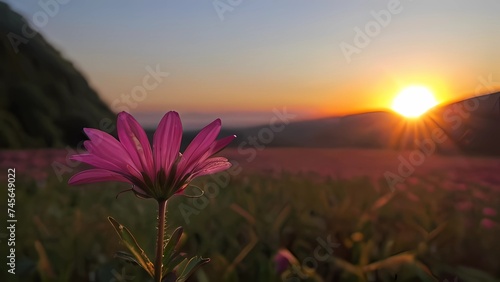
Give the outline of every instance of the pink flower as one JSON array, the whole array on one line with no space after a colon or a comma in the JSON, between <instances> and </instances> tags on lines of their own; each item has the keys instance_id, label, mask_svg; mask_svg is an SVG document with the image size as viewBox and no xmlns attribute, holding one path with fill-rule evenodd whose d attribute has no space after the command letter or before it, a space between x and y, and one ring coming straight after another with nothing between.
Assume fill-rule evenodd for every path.
<instances>
[{"instance_id":1,"label":"pink flower","mask_svg":"<svg viewBox=\"0 0 500 282\"><path fill-rule=\"evenodd\" d=\"M280 248L274 257L273 260L275 264L275 269L278 274L280 274L287 270L290 265L298 265L298 261L295 257L289 250L285 248Z\"/></svg>"},{"instance_id":2,"label":"pink flower","mask_svg":"<svg viewBox=\"0 0 500 282\"><path fill-rule=\"evenodd\" d=\"M487 229L491 229L497 224L492 220L487 218L483 218L480 223L483 228Z\"/></svg>"},{"instance_id":3,"label":"pink flower","mask_svg":"<svg viewBox=\"0 0 500 282\"><path fill-rule=\"evenodd\" d=\"M483 215L488 216L496 216L497 213L495 209L488 207L484 207L483 210Z\"/></svg>"},{"instance_id":4,"label":"pink flower","mask_svg":"<svg viewBox=\"0 0 500 282\"><path fill-rule=\"evenodd\" d=\"M232 164L224 157L212 157L227 146L236 136L230 136L216 141L221 127L221 120L217 119L202 129L188 146L183 154L179 153L182 136L182 125L178 112L170 111L163 116L153 137L153 150L151 146L145 132L139 124L130 114L124 112L118 113L117 124L118 140L107 133L96 129L86 128L84 130L90 140L83 142L88 153L71 156L72 160L80 161L95 167L75 174L68 182L73 185L109 181L116 181L129 183L133 185L131 190L138 196L146 198L153 198L159 201L165 200L176 194L181 194L190 182L196 177L216 173L228 169Z\"/></svg>"}]
</instances>

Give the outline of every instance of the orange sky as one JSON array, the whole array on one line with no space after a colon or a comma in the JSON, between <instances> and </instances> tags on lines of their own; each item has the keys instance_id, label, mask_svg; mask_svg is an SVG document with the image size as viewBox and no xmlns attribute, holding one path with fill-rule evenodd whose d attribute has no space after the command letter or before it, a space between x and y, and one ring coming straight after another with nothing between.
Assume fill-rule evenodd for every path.
<instances>
[{"instance_id":1,"label":"orange sky","mask_svg":"<svg viewBox=\"0 0 500 282\"><path fill-rule=\"evenodd\" d=\"M72 1L62 6L46 26L36 28L82 70L107 103L116 111L126 108L133 113L175 110L186 113L255 112L271 112L273 108L286 107L306 118L388 109L397 93L408 85L423 85L433 90L439 101L444 103L500 89L500 55L500 38L498 34L500 1L489 0L478 3L464 0L426 1L395 0L383 1L316 2L294 1L287 2L247 1L223 11L219 10L210 2L177 1L154 1L147 4L124 0L119 6L105 1L82 2ZM170 73L147 90L143 98L124 105L124 98L143 85L148 72L147 67ZM32 16L42 8L38 4L7 1L34 24ZM347 54L345 45L354 48L356 52ZM490 80L489 85L481 85Z\"/></svg>"}]
</instances>

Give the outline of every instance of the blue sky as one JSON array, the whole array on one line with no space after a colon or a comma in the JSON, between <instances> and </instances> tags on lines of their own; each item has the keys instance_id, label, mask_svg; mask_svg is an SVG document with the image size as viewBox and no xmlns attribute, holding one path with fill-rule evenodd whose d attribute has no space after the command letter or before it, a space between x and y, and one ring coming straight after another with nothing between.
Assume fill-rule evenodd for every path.
<instances>
[{"instance_id":1,"label":"blue sky","mask_svg":"<svg viewBox=\"0 0 500 282\"><path fill-rule=\"evenodd\" d=\"M203 114L210 117L217 113L246 119L250 123L265 122L273 108L285 107L305 118L351 113L388 108L393 97L404 87L416 84L428 86L442 103L473 95L478 85L478 78L490 75L494 81L500 81L500 38L497 34L500 26L500 1L487 0L479 2L455 0L431 1L392 0L388 1L268 1L261 0L189 1L87 1L65 0L67 4L58 4L57 10L46 25L37 29L83 72L93 86L107 103L115 106L136 87L141 86L147 73L146 67L158 68L169 73L154 89L148 90L145 98L129 107L130 111L150 121L154 114L176 109L186 116ZM388 10L390 5L397 5L399 13L392 15L386 26L380 25L365 47L359 48L355 45L356 27L363 31L376 20L373 15ZM6 1L34 25L33 16L44 8L40 3L59 3L53 1ZM358 48L359 52L347 58L341 47L342 42ZM229 8L222 14L217 12L215 6Z\"/></svg>"}]
</instances>

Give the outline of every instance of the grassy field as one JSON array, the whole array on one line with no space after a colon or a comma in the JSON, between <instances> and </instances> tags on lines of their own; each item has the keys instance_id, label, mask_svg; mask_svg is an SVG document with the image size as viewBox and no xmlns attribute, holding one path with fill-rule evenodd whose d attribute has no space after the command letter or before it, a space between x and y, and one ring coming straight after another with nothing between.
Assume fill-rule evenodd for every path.
<instances>
[{"instance_id":1,"label":"grassy field","mask_svg":"<svg viewBox=\"0 0 500 282\"><path fill-rule=\"evenodd\" d=\"M396 153L370 151L329 151L305 150L298 159L296 150L266 149L252 163L232 150L227 153L241 165L242 169L233 175L223 174L203 179L193 184L206 190L205 196L197 199L178 197L171 200L168 207L169 230L178 225L185 226L183 250L189 254L210 257L212 261L198 270L191 281L459 281L500 281L500 246L497 242L500 234L500 184L497 180L498 160L436 157L424 164L392 192L380 172L398 165ZM37 169L46 172L41 179L19 169L16 181L16 215L18 220L16 232L16 279L4 271L0 275L2 281L125 281L148 281L147 276L136 266L113 257L116 251L126 251L106 218L112 216L130 229L146 252L152 257L155 242L156 202L139 199L127 192L116 197L127 185L110 183L81 187L68 187L66 174L60 182L50 165ZM276 255L290 252L297 260L277 273ZM6 253L6 243L3 236L0 248ZM7 202L2 194L2 208ZM356 169L356 162L363 164ZM187 193L198 193L193 189Z\"/></svg>"}]
</instances>

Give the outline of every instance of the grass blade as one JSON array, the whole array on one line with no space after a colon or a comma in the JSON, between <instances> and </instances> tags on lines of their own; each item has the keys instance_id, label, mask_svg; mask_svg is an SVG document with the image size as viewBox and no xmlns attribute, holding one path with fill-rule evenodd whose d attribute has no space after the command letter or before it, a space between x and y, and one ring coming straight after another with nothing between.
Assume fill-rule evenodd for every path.
<instances>
[{"instance_id":1,"label":"grass blade","mask_svg":"<svg viewBox=\"0 0 500 282\"><path fill-rule=\"evenodd\" d=\"M177 282L185 282L196 269L202 265L207 263L211 260L208 258L196 257L192 257L189 261L184 268L176 281Z\"/></svg>"},{"instance_id":2,"label":"grass blade","mask_svg":"<svg viewBox=\"0 0 500 282\"><path fill-rule=\"evenodd\" d=\"M164 248L163 257L163 264L164 268L163 272L163 276L165 276L169 270L172 270L177 265L172 265L172 260L174 260L177 254L177 250L175 249L183 233L183 227L179 227L174 230L174 231L167 242Z\"/></svg>"},{"instance_id":3,"label":"grass blade","mask_svg":"<svg viewBox=\"0 0 500 282\"><path fill-rule=\"evenodd\" d=\"M134 237L128 229L124 226L111 217L108 217L108 219L125 245L136 259L138 264L152 276L150 277L154 277L154 267L150 260L142 249L138 244Z\"/></svg>"}]
</instances>

